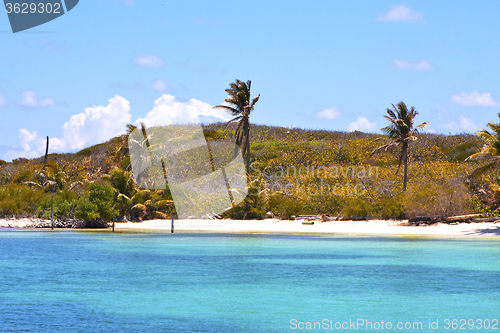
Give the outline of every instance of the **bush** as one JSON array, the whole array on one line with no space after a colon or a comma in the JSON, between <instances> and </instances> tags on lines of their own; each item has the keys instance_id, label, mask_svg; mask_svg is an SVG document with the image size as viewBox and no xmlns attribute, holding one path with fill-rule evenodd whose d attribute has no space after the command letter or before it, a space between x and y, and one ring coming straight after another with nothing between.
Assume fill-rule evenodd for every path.
<instances>
[{"instance_id":1,"label":"bush","mask_svg":"<svg viewBox=\"0 0 500 333\"><path fill-rule=\"evenodd\" d=\"M63 190L54 195L54 216L58 218L63 220L68 219L73 219L75 214L75 209L78 202L77 197L75 193L68 190ZM52 196L48 195L41 203L39 208L44 211L41 218L49 219L51 218L52 202Z\"/></svg>"},{"instance_id":2,"label":"bush","mask_svg":"<svg viewBox=\"0 0 500 333\"><path fill-rule=\"evenodd\" d=\"M339 196L333 195L327 195L323 194L323 195L312 196L311 199L303 203L302 207L301 214L308 215L313 215L326 214L335 215L339 213L342 205L341 201Z\"/></svg>"},{"instance_id":3,"label":"bush","mask_svg":"<svg viewBox=\"0 0 500 333\"><path fill-rule=\"evenodd\" d=\"M471 196L464 184L460 180L452 178L443 178L435 179L425 178L414 181L410 184L402 200L408 217L410 218L418 216L445 217L472 213L471 200Z\"/></svg>"},{"instance_id":4,"label":"bush","mask_svg":"<svg viewBox=\"0 0 500 333\"><path fill-rule=\"evenodd\" d=\"M270 210L273 214L278 216L283 219L289 219L293 216L296 216L300 214L303 208L303 204L301 201L282 195L274 195L269 200L269 204Z\"/></svg>"},{"instance_id":5,"label":"bush","mask_svg":"<svg viewBox=\"0 0 500 333\"><path fill-rule=\"evenodd\" d=\"M78 201L75 211L75 216L87 222L101 222L99 225L106 225L103 222L111 221L115 217L118 215L118 211L114 204L114 190L112 186L108 185L103 185L96 183L91 183L88 197L80 198Z\"/></svg>"},{"instance_id":6,"label":"bush","mask_svg":"<svg viewBox=\"0 0 500 333\"><path fill-rule=\"evenodd\" d=\"M373 213L375 217L383 219L400 219L405 217L404 207L399 196L398 197L382 196L376 200L376 201L373 205Z\"/></svg>"},{"instance_id":7,"label":"bush","mask_svg":"<svg viewBox=\"0 0 500 333\"><path fill-rule=\"evenodd\" d=\"M365 200L361 198L353 197L347 197L344 199L344 203L340 213L347 219L356 220L363 220L372 215L373 208L371 204Z\"/></svg>"},{"instance_id":8,"label":"bush","mask_svg":"<svg viewBox=\"0 0 500 333\"><path fill-rule=\"evenodd\" d=\"M10 184L9 186L1 187L0 190L0 216L7 216L11 215L20 216L27 216L36 214L39 205L44 198L44 194L43 190L37 189L32 189L26 185Z\"/></svg>"}]
</instances>

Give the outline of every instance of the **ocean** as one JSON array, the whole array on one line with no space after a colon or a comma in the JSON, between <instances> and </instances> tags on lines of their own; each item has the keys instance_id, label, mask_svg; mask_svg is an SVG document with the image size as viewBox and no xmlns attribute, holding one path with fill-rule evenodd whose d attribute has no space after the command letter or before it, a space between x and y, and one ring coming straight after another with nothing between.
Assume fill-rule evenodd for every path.
<instances>
[{"instance_id":1,"label":"ocean","mask_svg":"<svg viewBox=\"0 0 500 333\"><path fill-rule=\"evenodd\" d=\"M0 235L0 332L285 332L443 332L458 331L479 332L500 330L500 240L491 238L479 239L449 239L324 236L316 235L231 235L225 234L155 233L18 230L1 230Z\"/></svg>"}]
</instances>

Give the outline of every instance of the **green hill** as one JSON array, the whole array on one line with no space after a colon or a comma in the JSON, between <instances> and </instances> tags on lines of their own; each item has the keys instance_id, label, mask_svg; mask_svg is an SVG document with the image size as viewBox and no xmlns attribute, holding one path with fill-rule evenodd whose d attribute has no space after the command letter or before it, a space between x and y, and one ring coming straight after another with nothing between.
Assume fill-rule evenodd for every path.
<instances>
[{"instance_id":1,"label":"green hill","mask_svg":"<svg viewBox=\"0 0 500 333\"><path fill-rule=\"evenodd\" d=\"M251 182L250 194L244 202L227 212L225 216L239 218L261 218L269 212L277 216L286 217L309 214L325 214L353 219L376 218L405 218L419 216L441 217L476 212L490 214L499 206L499 193L493 185L498 182L498 172L494 170L478 178L468 177L482 162L464 162L465 158L479 150L483 143L478 136L467 134L449 136L433 134L420 134L410 148L409 180L407 192L402 192L402 173L395 174L398 168L397 151L385 151L376 155L370 154L387 139L382 135L357 132L344 132L251 125ZM27 216L50 217L53 195L56 215L59 220L77 219L103 221L112 218L138 220L150 218L167 218L175 212L169 191L143 190L136 188L130 175L127 136L122 135L107 142L90 147L73 154L49 154L46 171L42 173L43 157L28 160L20 158L10 163L2 161L0 165L0 216ZM234 141L234 128L225 129L221 123L203 126L207 141ZM126 186L131 190L123 193Z\"/></svg>"}]
</instances>

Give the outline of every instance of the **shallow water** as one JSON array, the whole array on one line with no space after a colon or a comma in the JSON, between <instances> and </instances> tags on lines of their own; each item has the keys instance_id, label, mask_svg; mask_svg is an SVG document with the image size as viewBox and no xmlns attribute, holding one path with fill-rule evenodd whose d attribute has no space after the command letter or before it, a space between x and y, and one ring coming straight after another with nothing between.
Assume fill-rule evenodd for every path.
<instances>
[{"instance_id":1,"label":"shallow water","mask_svg":"<svg viewBox=\"0 0 500 333\"><path fill-rule=\"evenodd\" d=\"M280 332L307 331L307 322L318 322L316 331L336 331L377 332L388 331L387 324L391 323L393 332L420 332L453 331L451 321L447 324L446 319L475 319L464 326L468 332L485 331L477 328L488 318L491 332L500 330L500 325L491 320L500 319L500 242L496 240L440 240L397 238L350 238L309 236L111 233L91 233L67 231L9 231L0 231L0 332ZM405 329L404 324L421 322L423 328ZM438 330L429 330L429 321L434 323L438 320ZM401 322L404 328L397 330L396 324ZM361 324L353 329L353 321ZM380 327L383 319L385 330ZM351 320L349 328L344 327Z\"/></svg>"}]
</instances>

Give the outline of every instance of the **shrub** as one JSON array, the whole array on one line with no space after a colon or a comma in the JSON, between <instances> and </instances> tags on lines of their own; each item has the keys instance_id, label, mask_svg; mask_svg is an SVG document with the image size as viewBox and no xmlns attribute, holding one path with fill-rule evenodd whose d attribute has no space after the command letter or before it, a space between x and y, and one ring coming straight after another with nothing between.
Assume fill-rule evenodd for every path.
<instances>
[{"instance_id":1,"label":"shrub","mask_svg":"<svg viewBox=\"0 0 500 333\"><path fill-rule=\"evenodd\" d=\"M1 187L0 190L0 216L7 216L11 215L20 216L26 216L33 215L38 211L38 206L44 198L44 194L43 190L37 189L32 189L26 185L10 184L9 186Z\"/></svg>"},{"instance_id":2,"label":"shrub","mask_svg":"<svg viewBox=\"0 0 500 333\"><path fill-rule=\"evenodd\" d=\"M408 217L424 216L441 217L446 217L456 215L468 214L472 212L471 201L471 197L466 187L460 180L453 178L449 179L445 178L432 179L428 178L422 178L411 183L403 197L403 203Z\"/></svg>"},{"instance_id":3,"label":"shrub","mask_svg":"<svg viewBox=\"0 0 500 333\"><path fill-rule=\"evenodd\" d=\"M341 201L339 196L334 195L330 195L322 194L324 195L311 196L311 200L307 200L302 204L301 214L313 215L326 214L335 215L339 213L342 205Z\"/></svg>"},{"instance_id":4,"label":"shrub","mask_svg":"<svg viewBox=\"0 0 500 333\"><path fill-rule=\"evenodd\" d=\"M372 214L373 208L371 204L364 199L357 197L347 197L344 199L344 203L340 213L345 218L353 220L363 220Z\"/></svg>"},{"instance_id":5,"label":"shrub","mask_svg":"<svg viewBox=\"0 0 500 333\"><path fill-rule=\"evenodd\" d=\"M292 216L296 216L300 214L303 207L303 203L299 200L282 195L274 195L269 200L269 204L270 210L273 214L278 216L283 219L288 219Z\"/></svg>"},{"instance_id":6,"label":"shrub","mask_svg":"<svg viewBox=\"0 0 500 333\"><path fill-rule=\"evenodd\" d=\"M74 218L75 210L78 201L76 193L75 193L66 189L61 191L54 195L54 216L60 219L70 219ZM51 219L52 200L52 196L48 194L41 203L39 207L43 212L42 217L47 219Z\"/></svg>"},{"instance_id":7,"label":"shrub","mask_svg":"<svg viewBox=\"0 0 500 333\"><path fill-rule=\"evenodd\" d=\"M91 183L88 197L80 198L78 201L75 211L75 216L87 222L103 222L111 220L118 215L118 211L114 205L114 190L112 186L108 185L103 185L96 183Z\"/></svg>"},{"instance_id":8,"label":"shrub","mask_svg":"<svg viewBox=\"0 0 500 333\"><path fill-rule=\"evenodd\" d=\"M404 218L405 214L404 207L399 196L395 197L386 196L382 196L376 200L376 201L373 205L373 213L375 217L385 219L391 219L389 218L397 219Z\"/></svg>"}]
</instances>

